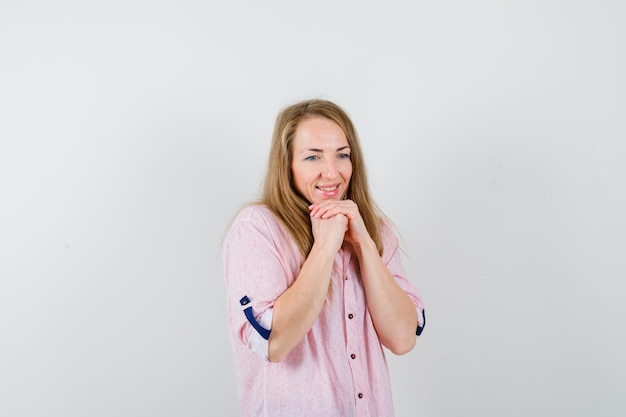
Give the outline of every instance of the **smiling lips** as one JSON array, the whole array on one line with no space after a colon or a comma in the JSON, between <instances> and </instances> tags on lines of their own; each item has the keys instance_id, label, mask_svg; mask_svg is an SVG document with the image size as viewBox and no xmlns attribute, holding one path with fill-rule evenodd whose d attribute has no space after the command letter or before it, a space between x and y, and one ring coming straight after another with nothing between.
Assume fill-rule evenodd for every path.
<instances>
[{"instance_id":1,"label":"smiling lips","mask_svg":"<svg viewBox=\"0 0 626 417\"><path fill-rule=\"evenodd\" d=\"M316 187L319 190L326 196L331 197L335 196L337 193L339 188L339 184L336 184L336 185L325 187L320 186Z\"/></svg>"}]
</instances>

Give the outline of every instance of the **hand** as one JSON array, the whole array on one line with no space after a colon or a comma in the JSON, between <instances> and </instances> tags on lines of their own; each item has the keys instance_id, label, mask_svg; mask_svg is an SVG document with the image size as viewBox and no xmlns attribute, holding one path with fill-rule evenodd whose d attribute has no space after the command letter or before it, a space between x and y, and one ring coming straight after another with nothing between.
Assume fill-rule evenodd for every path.
<instances>
[{"instance_id":1,"label":"hand","mask_svg":"<svg viewBox=\"0 0 626 417\"><path fill-rule=\"evenodd\" d=\"M360 213L357 205L351 200L331 200L313 204L309 206L311 218L324 220L333 218L339 215L345 216L348 220L347 229L345 235L345 240L352 244L353 246L357 246L370 237Z\"/></svg>"},{"instance_id":2,"label":"hand","mask_svg":"<svg viewBox=\"0 0 626 417\"><path fill-rule=\"evenodd\" d=\"M346 216L339 214L329 218L311 217L312 230L314 242L329 245L329 248L334 254L339 250L343 243L345 234L348 229L348 219Z\"/></svg>"}]
</instances>

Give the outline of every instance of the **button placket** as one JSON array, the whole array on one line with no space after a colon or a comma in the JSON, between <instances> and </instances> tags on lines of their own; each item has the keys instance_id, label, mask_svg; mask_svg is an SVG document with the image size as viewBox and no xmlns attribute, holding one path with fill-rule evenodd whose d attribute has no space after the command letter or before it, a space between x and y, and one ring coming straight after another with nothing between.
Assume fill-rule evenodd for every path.
<instances>
[{"instance_id":1,"label":"button placket","mask_svg":"<svg viewBox=\"0 0 626 417\"><path fill-rule=\"evenodd\" d=\"M361 400L364 396L361 385L363 376L360 361L356 361L358 351L357 347L360 339L362 330L357 320L353 320L356 318L355 312L358 310L356 303L356 290L355 286L358 285L358 279L355 279L349 272L350 251L344 251L343 264L344 290L344 310L346 313L346 352L348 356L349 366L352 372L355 395Z\"/></svg>"}]
</instances>

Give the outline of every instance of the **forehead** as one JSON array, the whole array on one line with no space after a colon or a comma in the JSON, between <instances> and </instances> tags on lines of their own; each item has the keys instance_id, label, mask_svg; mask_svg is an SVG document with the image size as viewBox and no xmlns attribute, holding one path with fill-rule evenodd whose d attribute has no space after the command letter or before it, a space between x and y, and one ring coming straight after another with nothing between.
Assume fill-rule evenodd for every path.
<instances>
[{"instance_id":1,"label":"forehead","mask_svg":"<svg viewBox=\"0 0 626 417\"><path fill-rule=\"evenodd\" d=\"M322 117L312 117L303 119L299 122L296 128L294 140L294 150L300 149L317 148L321 149L328 148L335 149L349 145L347 138L342 128L334 121L330 119Z\"/></svg>"}]
</instances>

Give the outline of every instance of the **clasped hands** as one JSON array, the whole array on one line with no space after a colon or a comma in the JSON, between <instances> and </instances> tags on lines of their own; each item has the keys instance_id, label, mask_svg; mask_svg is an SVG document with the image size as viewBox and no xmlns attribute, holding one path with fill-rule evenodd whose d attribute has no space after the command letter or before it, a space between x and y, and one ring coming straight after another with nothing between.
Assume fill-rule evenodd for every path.
<instances>
[{"instance_id":1,"label":"clasped hands","mask_svg":"<svg viewBox=\"0 0 626 417\"><path fill-rule=\"evenodd\" d=\"M344 240L356 246L370 237L360 213L357 205L351 200L330 200L317 203L309 205L314 240L323 239L327 239L336 246L338 250Z\"/></svg>"}]
</instances>

